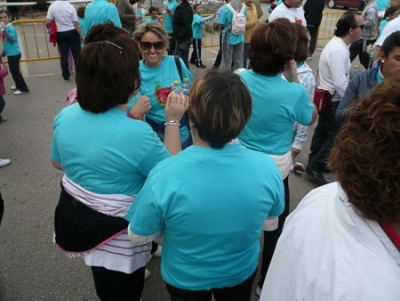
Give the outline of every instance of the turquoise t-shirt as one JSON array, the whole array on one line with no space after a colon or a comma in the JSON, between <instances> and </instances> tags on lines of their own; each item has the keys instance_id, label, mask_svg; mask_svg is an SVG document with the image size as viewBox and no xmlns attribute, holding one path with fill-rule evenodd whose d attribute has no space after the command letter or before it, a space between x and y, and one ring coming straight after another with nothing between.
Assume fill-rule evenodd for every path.
<instances>
[{"instance_id":1,"label":"turquoise t-shirt","mask_svg":"<svg viewBox=\"0 0 400 301\"><path fill-rule=\"evenodd\" d=\"M21 54L20 48L18 44L18 36L16 30L13 25L12 26L10 22L9 25L8 23L5 30L14 40L14 42L10 42L4 35L4 46L3 44L4 50L7 56L16 56Z\"/></svg>"},{"instance_id":2,"label":"turquoise t-shirt","mask_svg":"<svg viewBox=\"0 0 400 301\"><path fill-rule=\"evenodd\" d=\"M160 161L170 156L168 151L147 123L128 118L125 112L116 107L102 113L96 114L83 110L77 103L63 109L56 117L54 122L51 155L52 160L60 162L67 177L91 192L103 194L121 194L132 195L137 194L142 187L151 169Z\"/></svg>"},{"instance_id":3,"label":"turquoise t-shirt","mask_svg":"<svg viewBox=\"0 0 400 301\"><path fill-rule=\"evenodd\" d=\"M177 155L158 164L151 172L143 188L135 200L126 217L130 224L130 229L133 233L144 236L150 235L162 229L164 233L163 250L161 265L161 271L164 281L178 288L192 290L206 290L234 286L244 281L256 270L260 251L260 237L264 220L269 216L279 216L284 209L283 190L281 175L274 161L267 155L247 149L237 143L228 145L218 150L203 146L191 146Z\"/></svg>"},{"instance_id":4,"label":"turquoise t-shirt","mask_svg":"<svg viewBox=\"0 0 400 301\"><path fill-rule=\"evenodd\" d=\"M212 16L207 17L203 18L202 17L200 14L196 13L195 12L193 19L192 25L193 37L195 39L202 39L203 31L203 24L207 21L212 19Z\"/></svg>"},{"instance_id":5,"label":"turquoise t-shirt","mask_svg":"<svg viewBox=\"0 0 400 301\"><path fill-rule=\"evenodd\" d=\"M89 32L92 26L105 23L110 20L116 27L122 28L122 26L118 12L117 8L114 4L110 3L106 0L93 0L87 7L85 10L85 22L87 31Z\"/></svg>"},{"instance_id":6,"label":"turquoise t-shirt","mask_svg":"<svg viewBox=\"0 0 400 301\"><path fill-rule=\"evenodd\" d=\"M154 19L150 17L146 17L145 21L148 23L160 23L159 20L161 19L156 18Z\"/></svg>"},{"instance_id":7,"label":"turquoise t-shirt","mask_svg":"<svg viewBox=\"0 0 400 301\"><path fill-rule=\"evenodd\" d=\"M281 77L281 73L275 76L269 76L258 74L249 69L241 72L239 70L239 75L244 81L248 87L252 98L253 105L251 118L239 135L239 139L242 144L247 147L267 154L280 156L285 154L291 150L293 139L293 124L296 121L307 126L311 121L314 110L314 106L310 101L307 93L305 89L301 84L288 82Z\"/></svg>"},{"instance_id":8,"label":"turquoise t-shirt","mask_svg":"<svg viewBox=\"0 0 400 301\"><path fill-rule=\"evenodd\" d=\"M222 32L222 42L224 39L224 37L229 26L232 22L233 16L233 14L227 6L228 5L224 5L221 11L221 15L218 23L225 26ZM230 31L228 34L228 44L231 45L235 45L244 42L244 33L240 35L233 35ZM244 13L244 14L247 18L247 8L245 8Z\"/></svg>"},{"instance_id":9,"label":"turquoise t-shirt","mask_svg":"<svg viewBox=\"0 0 400 301\"><path fill-rule=\"evenodd\" d=\"M166 29L168 33L173 33L172 20L172 16L168 13L163 13L163 17L164 27ZM176 0L173 0L169 1L164 1L164 5L165 3L167 5L169 10L170 10L174 13L176 9L176 8L179 4Z\"/></svg>"},{"instance_id":10,"label":"turquoise t-shirt","mask_svg":"<svg viewBox=\"0 0 400 301\"><path fill-rule=\"evenodd\" d=\"M179 73L175 61L174 56L163 56L161 65L154 68L146 66L142 60L140 63L139 69L141 76L141 83L139 92L132 98L129 101L127 110L129 111L141 95L146 95L150 98L151 110L146 114L146 118L149 118L159 124L163 124L165 121L165 104L173 81L178 80L181 82ZM190 83L193 79L193 76L180 58L183 78L188 78ZM189 136L189 130L185 127L181 127L181 141L183 142L187 140Z\"/></svg>"}]
</instances>

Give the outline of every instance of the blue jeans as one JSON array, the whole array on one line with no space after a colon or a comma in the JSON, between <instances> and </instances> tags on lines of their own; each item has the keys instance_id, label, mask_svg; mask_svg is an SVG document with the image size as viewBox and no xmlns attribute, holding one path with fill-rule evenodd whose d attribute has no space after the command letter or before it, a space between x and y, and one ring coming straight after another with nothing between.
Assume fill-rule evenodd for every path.
<instances>
[{"instance_id":1,"label":"blue jeans","mask_svg":"<svg viewBox=\"0 0 400 301\"><path fill-rule=\"evenodd\" d=\"M20 53L19 55L13 56L7 56L8 59L9 69L16 86L17 90L21 91L22 92L29 92L29 90L21 73L20 74L19 64L21 56Z\"/></svg>"},{"instance_id":2,"label":"blue jeans","mask_svg":"<svg viewBox=\"0 0 400 301\"><path fill-rule=\"evenodd\" d=\"M334 144L335 138L338 131L340 127L340 123L336 121L336 112L339 102L332 102L329 109L327 113L319 116L318 123L313 135L310 148L311 153L309 154L309 158L307 167L316 172L323 172L327 164L328 158L331 150Z\"/></svg>"},{"instance_id":3,"label":"blue jeans","mask_svg":"<svg viewBox=\"0 0 400 301\"><path fill-rule=\"evenodd\" d=\"M189 48L186 50L179 49L178 45L179 43L178 41L176 42L175 55L177 55L182 59L185 64L188 70L189 69L190 71L189 62ZM189 44L190 46L190 43Z\"/></svg>"},{"instance_id":4,"label":"blue jeans","mask_svg":"<svg viewBox=\"0 0 400 301\"><path fill-rule=\"evenodd\" d=\"M70 73L68 65L68 52L70 48L76 65L81 48L81 43L79 34L75 29L67 31L63 32L57 32L57 44L59 49L60 55L60 61L62 73L63 80L68 80L70 76Z\"/></svg>"},{"instance_id":5,"label":"blue jeans","mask_svg":"<svg viewBox=\"0 0 400 301\"><path fill-rule=\"evenodd\" d=\"M1 115L1 114L5 106L5 101L3 96L1 94L0 96L0 117Z\"/></svg>"},{"instance_id":6,"label":"blue jeans","mask_svg":"<svg viewBox=\"0 0 400 301\"><path fill-rule=\"evenodd\" d=\"M243 57L243 68L246 68L247 70L247 51L249 47L250 43L246 43L244 44Z\"/></svg>"},{"instance_id":7,"label":"blue jeans","mask_svg":"<svg viewBox=\"0 0 400 301\"><path fill-rule=\"evenodd\" d=\"M307 28L310 34L311 38L310 44L309 47L309 54L312 56L314 52L317 45L317 37L318 33L319 25L309 24L308 23Z\"/></svg>"}]
</instances>

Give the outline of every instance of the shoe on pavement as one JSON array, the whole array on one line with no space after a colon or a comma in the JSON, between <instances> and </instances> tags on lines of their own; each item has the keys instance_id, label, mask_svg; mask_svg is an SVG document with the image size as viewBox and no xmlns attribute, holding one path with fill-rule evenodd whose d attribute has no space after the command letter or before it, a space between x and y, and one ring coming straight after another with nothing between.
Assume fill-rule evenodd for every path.
<instances>
[{"instance_id":1,"label":"shoe on pavement","mask_svg":"<svg viewBox=\"0 0 400 301\"><path fill-rule=\"evenodd\" d=\"M152 257L156 257L157 258L161 257L162 253L162 246L158 245L157 249L152 255Z\"/></svg>"},{"instance_id":2,"label":"shoe on pavement","mask_svg":"<svg viewBox=\"0 0 400 301\"><path fill-rule=\"evenodd\" d=\"M322 172L313 171L307 166L305 170L307 175L314 181L318 183L319 185L323 185L333 182L325 176L324 176Z\"/></svg>"},{"instance_id":3,"label":"shoe on pavement","mask_svg":"<svg viewBox=\"0 0 400 301\"><path fill-rule=\"evenodd\" d=\"M0 159L0 167L3 167L9 165L11 162L11 160L9 159Z\"/></svg>"},{"instance_id":4,"label":"shoe on pavement","mask_svg":"<svg viewBox=\"0 0 400 301\"><path fill-rule=\"evenodd\" d=\"M14 95L20 95L28 93L29 92L25 92L18 90L14 92Z\"/></svg>"},{"instance_id":5,"label":"shoe on pavement","mask_svg":"<svg viewBox=\"0 0 400 301\"><path fill-rule=\"evenodd\" d=\"M195 61L190 60L190 64L195 65L198 63Z\"/></svg>"},{"instance_id":6,"label":"shoe on pavement","mask_svg":"<svg viewBox=\"0 0 400 301\"><path fill-rule=\"evenodd\" d=\"M0 115L0 122L6 122L8 119L5 117Z\"/></svg>"},{"instance_id":7,"label":"shoe on pavement","mask_svg":"<svg viewBox=\"0 0 400 301\"><path fill-rule=\"evenodd\" d=\"M147 269L145 269L145 277L144 275L145 279L145 280L149 278L151 276L151 272Z\"/></svg>"},{"instance_id":8,"label":"shoe on pavement","mask_svg":"<svg viewBox=\"0 0 400 301\"><path fill-rule=\"evenodd\" d=\"M204 68L202 69L206 68L206 66L202 64L198 65L195 66L198 68Z\"/></svg>"},{"instance_id":9,"label":"shoe on pavement","mask_svg":"<svg viewBox=\"0 0 400 301\"><path fill-rule=\"evenodd\" d=\"M257 296L260 296L261 295L261 291L262 289L258 286L257 286L255 291Z\"/></svg>"},{"instance_id":10,"label":"shoe on pavement","mask_svg":"<svg viewBox=\"0 0 400 301\"><path fill-rule=\"evenodd\" d=\"M14 85L9 88L12 90L17 90L17 87Z\"/></svg>"}]
</instances>

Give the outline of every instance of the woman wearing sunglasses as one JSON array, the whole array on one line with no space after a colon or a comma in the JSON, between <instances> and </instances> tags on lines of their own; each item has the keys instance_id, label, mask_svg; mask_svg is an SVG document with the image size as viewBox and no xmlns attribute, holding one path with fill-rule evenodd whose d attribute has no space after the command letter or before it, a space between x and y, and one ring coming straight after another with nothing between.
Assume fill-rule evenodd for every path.
<instances>
[{"instance_id":1,"label":"woman wearing sunglasses","mask_svg":"<svg viewBox=\"0 0 400 301\"><path fill-rule=\"evenodd\" d=\"M141 85L138 93L129 101L128 108L130 116L136 119L141 119L145 113L145 121L149 123L163 142L164 140L165 106L168 95L171 91L171 85L176 80L182 82L184 78L188 78L191 83L193 76L187 68L181 59L175 59L175 56L167 56L167 47L169 44L169 39L168 34L164 27L156 23L143 23L138 26L134 34L134 38L138 45L143 59L140 63ZM182 148L183 149L191 145L192 141L189 132L187 116L184 116L180 122L180 129Z\"/></svg>"}]
</instances>

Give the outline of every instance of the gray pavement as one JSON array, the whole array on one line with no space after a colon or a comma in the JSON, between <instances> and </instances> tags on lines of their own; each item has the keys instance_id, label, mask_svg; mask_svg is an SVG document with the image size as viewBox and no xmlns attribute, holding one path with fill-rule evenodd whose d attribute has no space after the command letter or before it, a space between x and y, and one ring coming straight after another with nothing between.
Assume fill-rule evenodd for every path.
<instances>
[{"instance_id":1,"label":"gray pavement","mask_svg":"<svg viewBox=\"0 0 400 301\"><path fill-rule=\"evenodd\" d=\"M8 88L14 84L10 75L5 78L6 93L5 98L7 103L3 114L10 120L0 125L0 158L11 158L11 165L0 169L0 188L6 203L5 215L0 230L0 301L49 300L98 300L95 292L90 270L80 259L70 259L60 252L52 241L53 231L53 216L59 193L59 183L63 173L52 167L49 157L53 118L65 105L66 93L75 86L73 75L70 82L64 83L60 74L59 61L45 61L22 64L25 77L31 93L15 97ZM143 301L169 301L165 287L160 275L160 259L156 258L151 260L147 267L153 273L145 283ZM290 180L291 209L295 208L304 195L317 186L307 179L293 176ZM211 68L218 48L205 48L203 52L203 63ZM306 163L309 150L309 143L314 129L313 125L309 130L309 137L297 161ZM321 48L320 44L312 59L307 61L316 74ZM197 75L204 70L191 67L193 74ZM259 300L253 291L252 301ZM253 286L258 282L258 274Z\"/></svg>"}]
</instances>

